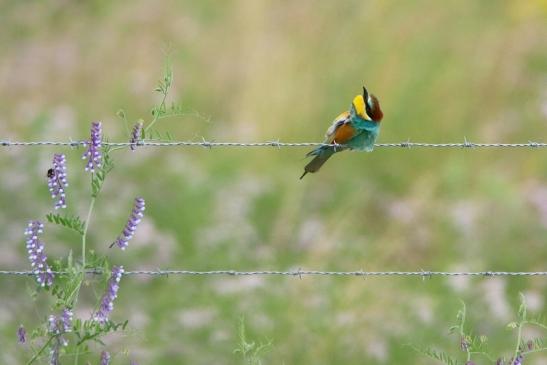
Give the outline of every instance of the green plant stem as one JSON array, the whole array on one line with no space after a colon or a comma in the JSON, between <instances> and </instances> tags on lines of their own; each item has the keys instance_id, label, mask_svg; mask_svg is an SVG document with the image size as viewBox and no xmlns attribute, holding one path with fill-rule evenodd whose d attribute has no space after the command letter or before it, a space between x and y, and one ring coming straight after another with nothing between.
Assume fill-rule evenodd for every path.
<instances>
[{"instance_id":1,"label":"green plant stem","mask_svg":"<svg viewBox=\"0 0 547 365\"><path fill-rule=\"evenodd\" d=\"M89 223L95 202L96 198L92 196L90 203L86 219L82 236L82 269L85 273L86 265L86 238L89 225Z\"/></svg>"},{"instance_id":2,"label":"green plant stem","mask_svg":"<svg viewBox=\"0 0 547 365\"><path fill-rule=\"evenodd\" d=\"M462 338L465 341L467 341L466 334L465 336L464 326L466 318L466 307L464 302L462 300L462 306L460 324L459 323L460 340L460 342ZM467 357L466 361L469 362L471 359L471 353L469 349L470 345L466 343L465 352L466 350Z\"/></svg>"},{"instance_id":3,"label":"green plant stem","mask_svg":"<svg viewBox=\"0 0 547 365\"><path fill-rule=\"evenodd\" d=\"M519 322L518 325L517 338L517 342L514 354L513 359L516 359L519 354L520 347L522 335L522 332L523 322Z\"/></svg>"},{"instance_id":4,"label":"green plant stem","mask_svg":"<svg viewBox=\"0 0 547 365\"><path fill-rule=\"evenodd\" d=\"M146 133L157 121L160 117L160 111L165 107L165 103L167 96L168 93L167 90L163 93L163 97L159 107L159 111L156 111L156 112L153 119L148 126L144 128L144 132Z\"/></svg>"},{"instance_id":5,"label":"green plant stem","mask_svg":"<svg viewBox=\"0 0 547 365\"><path fill-rule=\"evenodd\" d=\"M55 336L51 336L48 340L40 349L27 363L27 365L34 363L34 362L49 345L51 341L55 338Z\"/></svg>"},{"instance_id":6,"label":"green plant stem","mask_svg":"<svg viewBox=\"0 0 547 365\"><path fill-rule=\"evenodd\" d=\"M74 365L78 365L79 349L79 345L78 347L77 345L76 350L74 357Z\"/></svg>"}]
</instances>

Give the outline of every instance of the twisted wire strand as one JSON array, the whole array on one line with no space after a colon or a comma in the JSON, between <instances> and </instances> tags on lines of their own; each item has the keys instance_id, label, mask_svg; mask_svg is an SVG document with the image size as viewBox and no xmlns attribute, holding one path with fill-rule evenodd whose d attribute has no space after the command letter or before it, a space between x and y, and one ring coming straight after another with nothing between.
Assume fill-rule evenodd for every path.
<instances>
[{"instance_id":1,"label":"twisted wire strand","mask_svg":"<svg viewBox=\"0 0 547 365\"><path fill-rule=\"evenodd\" d=\"M122 275L129 276L141 275L150 276L167 276L171 275L190 276L294 276L302 277L305 276L361 276L366 277L399 276L414 277L418 276L423 278L437 276L478 276L487 277L510 276L547 276L547 271L525 272L495 271L455 272L433 271L365 271L361 270L355 271L328 271L308 270L270 271L272 270L249 271L221 270L204 271L182 270L159 270L139 270L125 271ZM31 276L39 274L41 272L31 271L18 271L0 270L0 275ZM89 275L98 275L103 274L103 270L99 269L85 271ZM60 270L52 273L58 275L65 275L68 273Z\"/></svg>"},{"instance_id":2,"label":"twisted wire strand","mask_svg":"<svg viewBox=\"0 0 547 365\"><path fill-rule=\"evenodd\" d=\"M206 148L221 147L275 147L279 148L292 147L311 147L324 146L343 147L343 145L337 144L329 144L313 142L283 142L277 141L255 142L218 142L202 140L203 141L163 141L141 140L136 143L137 146L144 147L202 147ZM460 143L434 143L412 142L408 141L392 143L381 143L375 144L375 147L382 148L542 148L547 147L547 143L530 141L525 143L476 143L465 140ZM13 147L20 146L24 147L37 146L66 146L75 148L86 145L87 141L20 141L0 140L0 146L7 147ZM131 142L103 142L103 145L114 147L129 147Z\"/></svg>"}]
</instances>

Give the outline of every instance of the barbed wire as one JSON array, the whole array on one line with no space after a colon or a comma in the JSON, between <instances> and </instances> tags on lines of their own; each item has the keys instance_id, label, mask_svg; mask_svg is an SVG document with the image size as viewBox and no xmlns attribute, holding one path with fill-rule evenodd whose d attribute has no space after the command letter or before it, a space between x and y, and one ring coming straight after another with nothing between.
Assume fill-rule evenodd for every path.
<instances>
[{"instance_id":1,"label":"barbed wire","mask_svg":"<svg viewBox=\"0 0 547 365\"><path fill-rule=\"evenodd\" d=\"M547 271L525 272L497 271L472 271L468 272L464 271L456 272L434 271L365 271L361 270L355 271L332 271L302 270L302 269L283 271L273 271L269 270L253 271L220 270L204 271L159 269L157 270L135 270L125 271L122 275L127 276L143 275L152 276L163 276L167 277L171 275L190 276L294 276L302 277L305 276L354 276L371 277L394 276L405 276L426 278L436 276L473 276L488 277L511 276L547 276ZM27 276L31 276L40 274L40 272L32 271L20 271L0 270L0 275ZM90 270L86 270L86 273L92 275L100 275L105 272L100 269ZM69 272L59 271L54 271L53 274L58 275L67 275Z\"/></svg>"},{"instance_id":2,"label":"barbed wire","mask_svg":"<svg viewBox=\"0 0 547 365\"><path fill-rule=\"evenodd\" d=\"M165 141L143 140L137 142L135 146L144 147L202 147L206 148L221 147L241 147L245 148L256 147L274 147L278 148L295 147L307 147L330 146L342 148L345 145L337 144L329 144L314 142L282 142L278 141L252 142L217 142L204 140L200 141ZM547 147L547 143L530 141L525 143L473 143L464 138L464 142L458 143L435 143L413 142L408 141L392 143L381 143L375 144L375 147L382 148L487 148L542 148ZM74 148L86 145L87 141L20 141L0 140L0 146L8 147L55 146L66 146ZM128 147L135 144L128 142L103 142L103 145L114 147Z\"/></svg>"}]
</instances>

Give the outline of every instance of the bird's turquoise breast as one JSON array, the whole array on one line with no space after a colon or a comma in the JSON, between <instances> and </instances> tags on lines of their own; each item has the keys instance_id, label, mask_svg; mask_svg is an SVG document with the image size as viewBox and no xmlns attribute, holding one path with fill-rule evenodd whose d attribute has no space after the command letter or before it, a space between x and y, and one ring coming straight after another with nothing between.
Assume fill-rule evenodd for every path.
<instances>
[{"instance_id":1,"label":"bird's turquoise breast","mask_svg":"<svg viewBox=\"0 0 547 365\"><path fill-rule=\"evenodd\" d=\"M369 152L373 150L375 142L379 134L380 130L380 123L365 120L359 119L351 122L353 127L355 128L357 132L356 136L346 143L351 149L359 150L363 150Z\"/></svg>"}]
</instances>

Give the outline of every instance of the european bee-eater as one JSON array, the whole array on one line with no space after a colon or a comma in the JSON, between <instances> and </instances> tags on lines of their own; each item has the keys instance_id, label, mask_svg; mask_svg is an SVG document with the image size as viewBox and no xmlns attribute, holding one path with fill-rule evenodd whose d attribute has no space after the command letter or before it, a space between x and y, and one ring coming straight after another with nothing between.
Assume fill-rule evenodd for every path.
<instances>
[{"instance_id":1,"label":"european bee-eater","mask_svg":"<svg viewBox=\"0 0 547 365\"><path fill-rule=\"evenodd\" d=\"M341 146L321 146L309 152L306 156L316 156L305 166L305 170L300 179L301 179L308 173L313 173L319 170L322 165L335 153L347 149L363 150L369 152L373 150L375 141L379 134L380 128L380 123L383 117L383 113L378 100L374 95L368 93L367 89L363 86L363 94L355 96L350 107L350 111L346 111L340 114L333 122L327 131L325 137L324 144L335 144Z\"/></svg>"}]
</instances>

